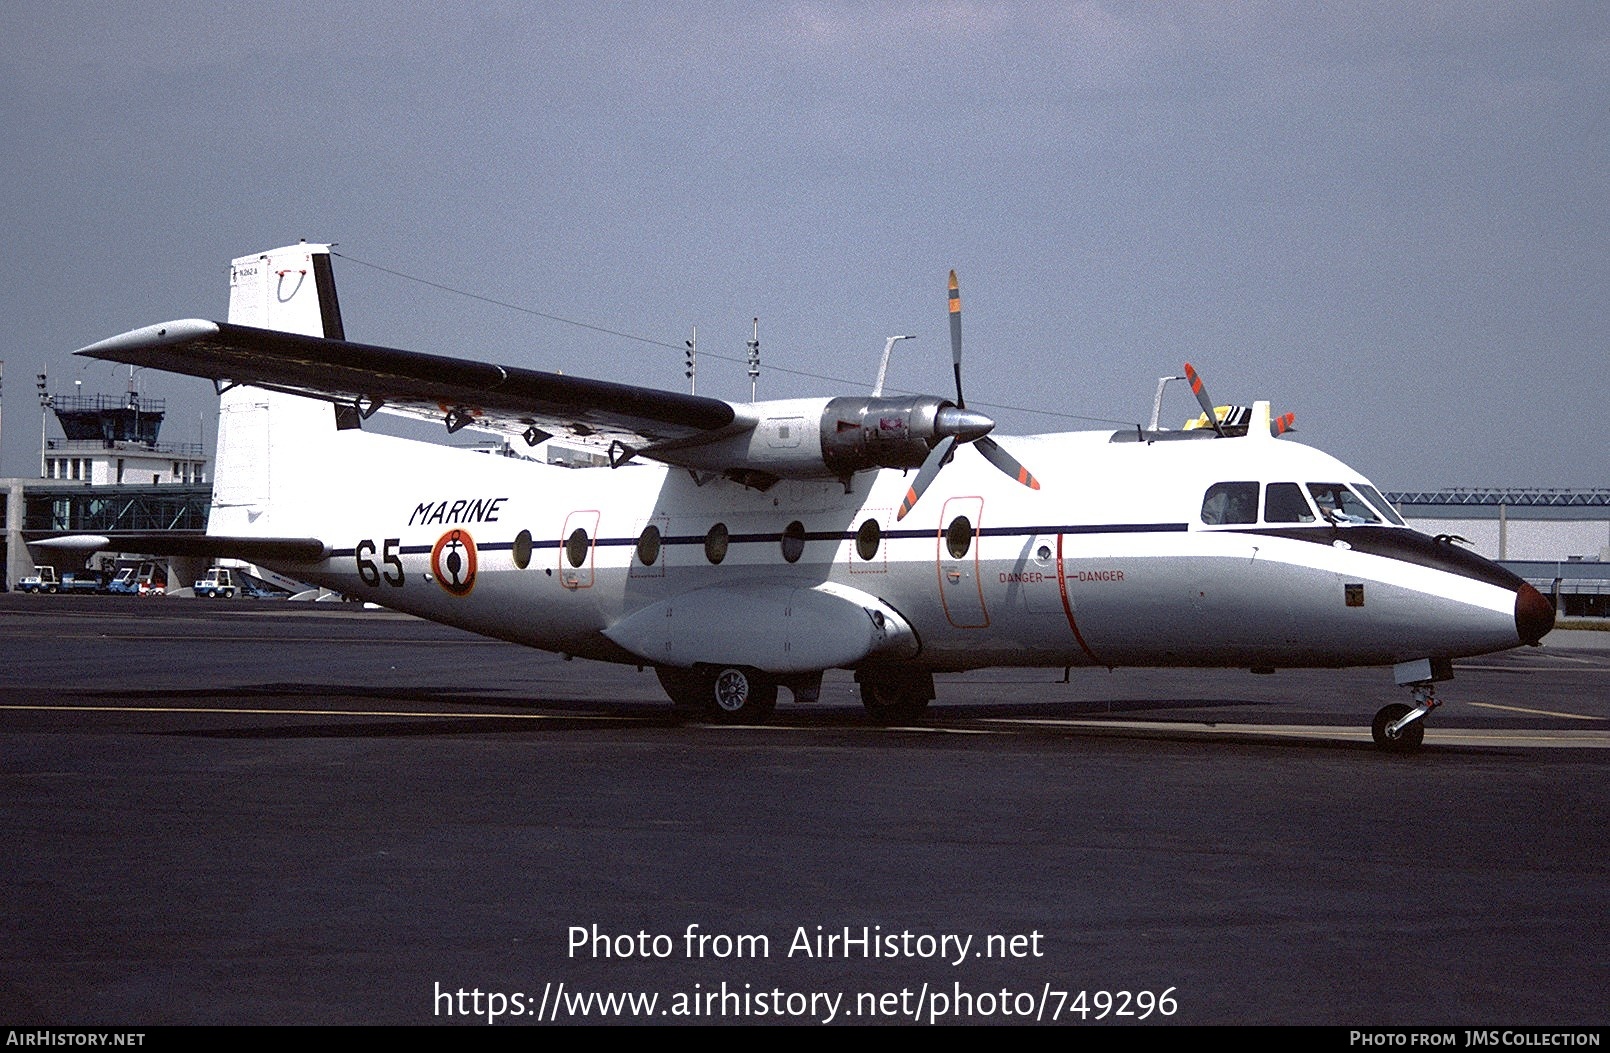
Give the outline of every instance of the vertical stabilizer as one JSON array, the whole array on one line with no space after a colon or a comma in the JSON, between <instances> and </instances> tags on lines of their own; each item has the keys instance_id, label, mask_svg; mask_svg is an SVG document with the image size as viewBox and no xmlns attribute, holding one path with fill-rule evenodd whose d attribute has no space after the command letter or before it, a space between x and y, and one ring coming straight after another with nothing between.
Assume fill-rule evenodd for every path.
<instances>
[{"instance_id":1,"label":"vertical stabilizer","mask_svg":"<svg viewBox=\"0 0 1610 1053\"><path fill-rule=\"evenodd\" d=\"M304 243L235 259L231 265L229 314L227 320L231 323L333 339L344 339L328 245Z\"/></svg>"},{"instance_id":2,"label":"vertical stabilizer","mask_svg":"<svg viewBox=\"0 0 1610 1053\"><path fill-rule=\"evenodd\" d=\"M317 467L320 450L328 444L336 431L335 413L331 403L241 385L225 391L221 398L212 510L208 529L212 534L275 535L276 506L281 520L286 518L288 499ZM344 340L328 245L302 243L235 259L230 267L229 323ZM289 522L281 522L278 533L293 529Z\"/></svg>"}]
</instances>

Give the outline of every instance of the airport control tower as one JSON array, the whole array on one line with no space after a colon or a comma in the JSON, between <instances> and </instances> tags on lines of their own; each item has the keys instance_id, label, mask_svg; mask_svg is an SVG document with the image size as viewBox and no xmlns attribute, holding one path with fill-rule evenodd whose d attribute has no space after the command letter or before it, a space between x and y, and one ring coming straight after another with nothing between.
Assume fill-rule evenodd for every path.
<instances>
[{"instance_id":1,"label":"airport control tower","mask_svg":"<svg viewBox=\"0 0 1610 1053\"><path fill-rule=\"evenodd\" d=\"M196 483L205 482L207 460L201 443L163 444L157 440L165 414L165 401L129 393L123 396L91 395L52 395L48 402L65 438L45 440L41 458L42 477L47 479L80 481L93 485Z\"/></svg>"}]
</instances>

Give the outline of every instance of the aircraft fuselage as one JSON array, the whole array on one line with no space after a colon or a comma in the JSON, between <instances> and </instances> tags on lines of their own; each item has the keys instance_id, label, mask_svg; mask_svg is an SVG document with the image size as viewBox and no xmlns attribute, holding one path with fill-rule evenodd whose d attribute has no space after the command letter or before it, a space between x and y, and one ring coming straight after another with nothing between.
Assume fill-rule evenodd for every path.
<instances>
[{"instance_id":1,"label":"aircraft fuselage","mask_svg":"<svg viewBox=\"0 0 1610 1053\"><path fill-rule=\"evenodd\" d=\"M301 509L332 551L324 561L282 569L357 598L542 649L604 660L656 664L656 653L621 647L605 630L651 605L710 590L766 589L786 606L786 588L829 584L880 600L908 623L916 645L889 657L935 672L992 666L1216 666L1257 668L1370 665L1487 653L1527 643L1521 579L1453 544L1386 523L1204 522L1204 495L1218 483L1361 484L1364 476L1318 450L1284 441L1112 442L1105 431L1003 440L1041 475L1040 491L1013 485L965 446L910 517L894 521L908 472L861 471L847 492L837 481L782 480L764 492L656 464L574 470L350 430L334 433L282 508ZM276 530L294 533L301 524L279 520Z\"/></svg>"}]
</instances>

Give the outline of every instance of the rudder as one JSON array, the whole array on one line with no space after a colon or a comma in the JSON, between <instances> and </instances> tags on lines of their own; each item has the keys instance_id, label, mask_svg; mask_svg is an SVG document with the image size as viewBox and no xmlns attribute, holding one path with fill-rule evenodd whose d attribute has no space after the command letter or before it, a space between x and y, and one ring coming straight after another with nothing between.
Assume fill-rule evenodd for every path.
<instances>
[{"instance_id":1,"label":"rudder","mask_svg":"<svg viewBox=\"0 0 1610 1053\"><path fill-rule=\"evenodd\" d=\"M336 432L335 410L330 403L243 385L228 389L221 397L212 509L207 532L230 535L274 534L275 503L283 504L289 490L316 468L318 452ZM301 243L232 260L228 319L229 323L334 339L345 339L328 245Z\"/></svg>"}]
</instances>

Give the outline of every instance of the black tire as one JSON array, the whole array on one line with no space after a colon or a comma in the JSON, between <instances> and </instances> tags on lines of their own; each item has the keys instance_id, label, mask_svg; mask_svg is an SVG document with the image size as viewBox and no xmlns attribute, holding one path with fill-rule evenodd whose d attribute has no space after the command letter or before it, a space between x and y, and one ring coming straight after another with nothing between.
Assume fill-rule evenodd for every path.
<instances>
[{"instance_id":1,"label":"black tire","mask_svg":"<svg viewBox=\"0 0 1610 1053\"><path fill-rule=\"evenodd\" d=\"M738 667L683 669L656 666L656 674L664 690L678 709L726 723L760 723L768 721L776 710L778 684L755 670Z\"/></svg>"},{"instance_id":2,"label":"black tire","mask_svg":"<svg viewBox=\"0 0 1610 1053\"><path fill-rule=\"evenodd\" d=\"M699 676L692 670L667 667L656 667L655 672L663 689L674 705L679 709L696 711L702 709L704 698Z\"/></svg>"},{"instance_id":3,"label":"black tire","mask_svg":"<svg viewBox=\"0 0 1610 1053\"><path fill-rule=\"evenodd\" d=\"M869 717L874 723L886 726L912 723L920 718L928 706L929 700L923 687L916 683L907 684L903 683L864 681L860 685L861 699Z\"/></svg>"},{"instance_id":4,"label":"black tire","mask_svg":"<svg viewBox=\"0 0 1610 1053\"><path fill-rule=\"evenodd\" d=\"M706 674L707 697L710 701L709 715L723 723L763 723L769 721L775 711L777 698L777 684L761 675L757 671L740 667L728 667L712 670Z\"/></svg>"},{"instance_id":5,"label":"black tire","mask_svg":"<svg viewBox=\"0 0 1610 1053\"><path fill-rule=\"evenodd\" d=\"M1399 720L1411 711L1407 705L1396 703L1383 707L1376 715L1372 724L1372 737L1377 747L1392 752L1412 752L1418 750L1423 743L1424 731L1423 718L1415 721L1402 730L1396 738L1389 737L1386 730L1389 725Z\"/></svg>"}]
</instances>

